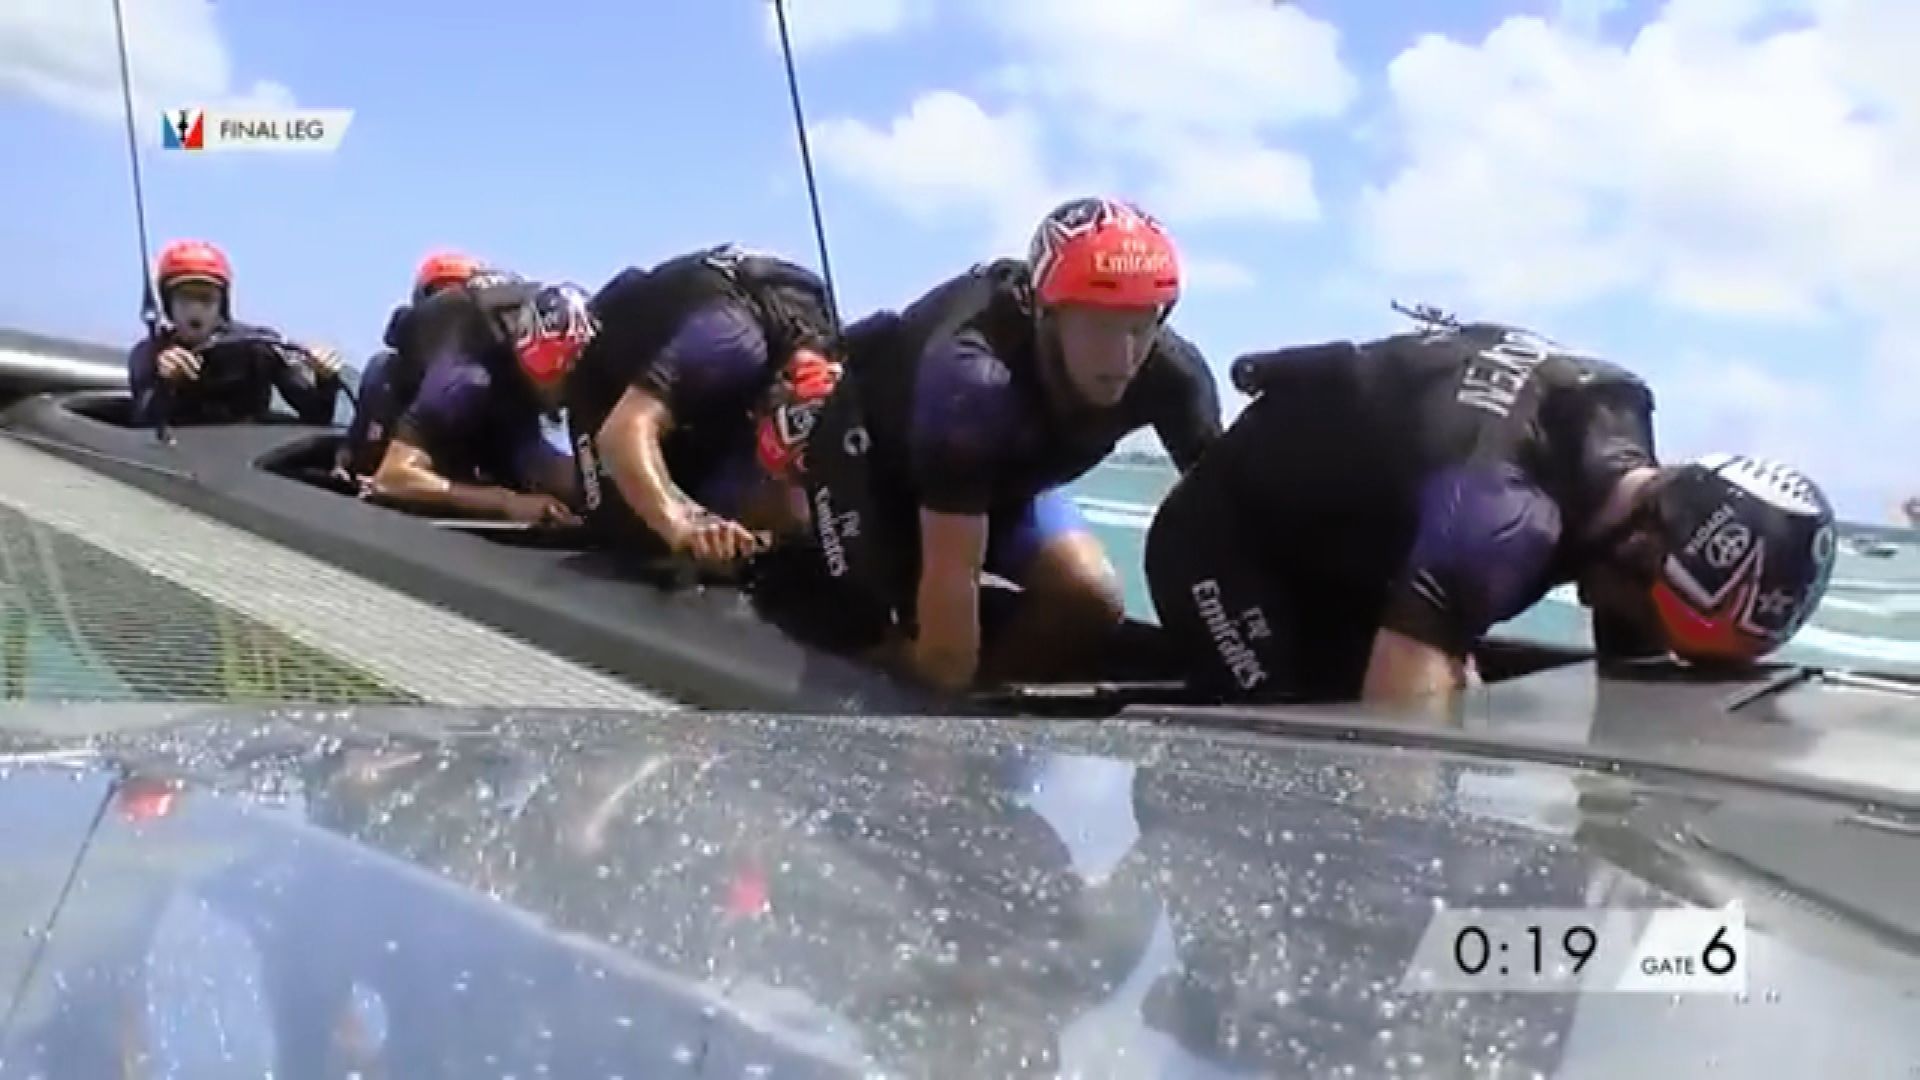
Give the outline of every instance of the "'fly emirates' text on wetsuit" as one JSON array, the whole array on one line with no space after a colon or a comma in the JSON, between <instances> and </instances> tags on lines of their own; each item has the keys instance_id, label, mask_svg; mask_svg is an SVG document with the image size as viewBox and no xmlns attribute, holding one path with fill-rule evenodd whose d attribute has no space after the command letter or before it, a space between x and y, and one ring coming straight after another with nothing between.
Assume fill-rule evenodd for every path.
<instances>
[{"instance_id":1,"label":"'fly emirates' text on wetsuit","mask_svg":"<svg viewBox=\"0 0 1920 1080\"><path fill-rule=\"evenodd\" d=\"M1629 372L1507 328L1476 324L1456 330L1405 334L1360 346L1338 343L1242 358L1259 369L1260 395L1162 505L1148 538L1147 570L1160 620L1201 658L1202 679L1233 695L1279 693L1336 700L1357 696L1377 630L1386 629L1463 657L1490 627L1525 611L1555 585L1574 580L1584 555L1581 539L1626 472L1654 464L1651 391Z\"/></svg>"},{"instance_id":2,"label":"'fly emirates' text on wetsuit","mask_svg":"<svg viewBox=\"0 0 1920 1080\"><path fill-rule=\"evenodd\" d=\"M538 287L525 281L476 279L468 288L447 290L413 308L395 363L421 372L419 387L395 428L398 436L428 452L440 474L461 483L494 483L520 491L533 491L562 454L543 437L541 407L519 371L513 347L502 329L500 313L519 307Z\"/></svg>"},{"instance_id":3,"label":"'fly emirates' text on wetsuit","mask_svg":"<svg viewBox=\"0 0 1920 1080\"><path fill-rule=\"evenodd\" d=\"M305 423L323 425L332 423L340 383L337 379L318 380L300 357L300 349L272 329L229 322L198 346L186 346L166 334L145 339L133 346L128 355L129 386L134 405L133 423L144 426L162 419L175 424L211 424L249 421L265 417L270 412L275 389ZM187 347L203 359L198 379L161 381L158 374L158 358L168 347Z\"/></svg>"},{"instance_id":4,"label":"'fly emirates' text on wetsuit","mask_svg":"<svg viewBox=\"0 0 1920 1080\"><path fill-rule=\"evenodd\" d=\"M888 568L894 603L903 614L912 610L919 567L919 511L990 516L986 571L1018 582L1031 558L1052 538L1087 528L1070 495L1061 489L1105 460L1124 436L1152 426L1181 471L1190 470L1221 431L1217 386L1199 350L1166 326L1121 401L1113 408L1090 410L1075 406L1045 373L1036 341L1029 272L1024 261L1004 260L975 269L938 287L903 312L874 315L848 329L851 383L856 383L871 448L864 454L873 501L896 564ZM831 453L844 439L824 431L809 454Z\"/></svg>"}]
</instances>

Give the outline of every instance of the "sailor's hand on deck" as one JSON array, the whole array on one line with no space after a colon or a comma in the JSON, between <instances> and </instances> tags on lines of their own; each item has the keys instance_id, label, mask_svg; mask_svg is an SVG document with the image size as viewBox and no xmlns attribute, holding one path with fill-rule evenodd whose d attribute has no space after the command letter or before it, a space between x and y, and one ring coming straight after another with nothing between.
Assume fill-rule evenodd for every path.
<instances>
[{"instance_id":1,"label":"sailor's hand on deck","mask_svg":"<svg viewBox=\"0 0 1920 1080\"><path fill-rule=\"evenodd\" d=\"M201 370L201 360L197 354L180 346L170 346L162 351L156 359L156 370L161 379L170 381L179 380L191 381L198 378Z\"/></svg>"},{"instance_id":2,"label":"sailor's hand on deck","mask_svg":"<svg viewBox=\"0 0 1920 1080\"><path fill-rule=\"evenodd\" d=\"M505 505L505 514L509 520L531 525L572 525L580 523L578 517L560 500L549 495L536 493L516 493L508 498Z\"/></svg>"},{"instance_id":3,"label":"sailor's hand on deck","mask_svg":"<svg viewBox=\"0 0 1920 1080\"><path fill-rule=\"evenodd\" d=\"M704 512L692 516L681 529L673 545L676 552L690 556L700 563L712 566L729 566L758 554L767 546L766 537L734 521Z\"/></svg>"}]
</instances>

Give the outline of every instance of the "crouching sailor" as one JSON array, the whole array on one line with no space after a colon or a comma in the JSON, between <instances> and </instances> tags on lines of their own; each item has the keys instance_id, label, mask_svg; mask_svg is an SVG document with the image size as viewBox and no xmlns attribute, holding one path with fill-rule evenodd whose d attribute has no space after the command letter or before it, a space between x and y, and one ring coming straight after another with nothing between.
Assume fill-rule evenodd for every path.
<instances>
[{"instance_id":1,"label":"crouching sailor","mask_svg":"<svg viewBox=\"0 0 1920 1080\"><path fill-rule=\"evenodd\" d=\"M791 469L816 409L837 384L841 371L838 320L823 281L810 271L783 259L726 246L675 257L650 269L628 268L605 286L593 301L601 332L585 352L569 386L567 412L583 505L602 544L640 558L683 557L708 572L732 574L769 549L780 536L801 534L805 519Z\"/></svg>"},{"instance_id":2,"label":"crouching sailor","mask_svg":"<svg viewBox=\"0 0 1920 1080\"><path fill-rule=\"evenodd\" d=\"M1574 583L1593 614L1597 650L1607 660L1661 659L1670 653L1694 662L1743 663L1762 657L1788 641L1821 603L1833 565L1834 512L1816 484L1791 467L1724 454L1682 465L1661 464L1654 454L1651 391L1630 372L1514 328L1450 323L1365 344L1336 342L1241 357L1235 383L1256 399L1163 502L1148 533L1144 565L1160 621L1191 655L1196 681L1224 698L1286 697L1402 704L1439 703L1472 681L1471 654L1490 627L1523 613L1557 584Z\"/></svg>"},{"instance_id":3,"label":"crouching sailor","mask_svg":"<svg viewBox=\"0 0 1920 1080\"><path fill-rule=\"evenodd\" d=\"M483 267L473 257L455 252L435 252L424 259L417 270L410 300L393 309L382 338L386 347L372 357L361 375L354 416L335 462L340 471L349 477L369 476L379 467L396 422L417 394L424 372L415 366L400 362L400 354L413 322L412 313L427 300L449 289L464 287ZM416 359L419 354L415 349L408 354Z\"/></svg>"},{"instance_id":4,"label":"crouching sailor","mask_svg":"<svg viewBox=\"0 0 1920 1080\"><path fill-rule=\"evenodd\" d=\"M419 391L401 415L373 479L372 497L415 512L510 520L526 524L574 524L574 485L571 455L547 437L547 421L557 416L574 363L598 329L585 291L570 283L543 285L485 271L470 278L464 287L441 292L414 309L397 361L423 371Z\"/></svg>"},{"instance_id":5,"label":"crouching sailor","mask_svg":"<svg viewBox=\"0 0 1920 1080\"><path fill-rule=\"evenodd\" d=\"M1201 353L1166 324L1181 287L1173 241L1158 223L1131 204L1097 197L1064 203L1040 222L1026 260L1000 259L944 283L899 313L881 312L849 327L849 375L814 435L808 464L822 473L840 459L842 477L814 485L843 499L862 478L879 521L866 520L855 572L834 576L882 590L903 643L906 673L940 690L959 691L980 683L1048 680L1099 654L1124 616L1117 576L1065 487L1105 460L1124 436L1152 426L1184 472L1221 431L1217 390ZM995 611L985 602L1012 594L980 587L988 573L1021 586L1017 599ZM823 539L823 552L847 540L842 530Z\"/></svg>"}]
</instances>

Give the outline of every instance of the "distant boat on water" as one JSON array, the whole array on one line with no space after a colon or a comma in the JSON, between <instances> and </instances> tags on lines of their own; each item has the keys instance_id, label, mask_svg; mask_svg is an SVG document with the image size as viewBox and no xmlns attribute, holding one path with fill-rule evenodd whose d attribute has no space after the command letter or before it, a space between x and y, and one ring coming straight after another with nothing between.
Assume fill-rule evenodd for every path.
<instances>
[{"instance_id":1,"label":"distant boat on water","mask_svg":"<svg viewBox=\"0 0 1920 1080\"><path fill-rule=\"evenodd\" d=\"M1889 558L1898 554L1900 545L1890 541L1866 536L1849 536L1841 540L1842 549L1859 556L1874 558Z\"/></svg>"}]
</instances>

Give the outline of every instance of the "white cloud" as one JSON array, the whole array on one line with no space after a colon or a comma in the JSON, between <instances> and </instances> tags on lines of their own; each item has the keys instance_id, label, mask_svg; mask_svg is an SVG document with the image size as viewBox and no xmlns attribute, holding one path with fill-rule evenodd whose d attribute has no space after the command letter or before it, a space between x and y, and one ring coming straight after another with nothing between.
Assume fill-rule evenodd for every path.
<instances>
[{"instance_id":1,"label":"white cloud","mask_svg":"<svg viewBox=\"0 0 1920 1080\"><path fill-rule=\"evenodd\" d=\"M1193 254L1182 252L1181 263L1182 273L1189 287L1196 290L1221 292L1244 291L1253 287L1258 282L1254 272L1243 264L1229 259Z\"/></svg>"},{"instance_id":2,"label":"white cloud","mask_svg":"<svg viewBox=\"0 0 1920 1080\"><path fill-rule=\"evenodd\" d=\"M1161 175L1144 199L1155 213L1174 221L1198 224L1225 221L1261 221L1279 224L1309 223L1319 219L1321 207L1314 188L1312 164L1300 154L1247 141L1174 140L1165 149Z\"/></svg>"},{"instance_id":3,"label":"white cloud","mask_svg":"<svg viewBox=\"0 0 1920 1080\"><path fill-rule=\"evenodd\" d=\"M1624 8L1626 0L1557 0L1555 7L1555 21L1572 30L1585 34L1596 34L1608 18Z\"/></svg>"},{"instance_id":4,"label":"white cloud","mask_svg":"<svg viewBox=\"0 0 1920 1080\"><path fill-rule=\"evenodd\" d=\"M1340 59L1338 30L1294 6L1266 0L1025 0L1019 3L981 5L980 11L1015 48L1024 83L1068 111L1087 110L1134 125L1149 137L1171 131L1242 137L1302 120L1335 117L1352 102L1357 84Z\"/></svg>"},{"instance_id":5,"label":"white cloud","mask_svg":"<svg viewBox=\"0 0 1920 1080\"><path fill-rule=\"evenodd\" d=\"M929 12L929 0L785 0L789 38L796 52L828 49L860 40L891 35L924 18ZM766 7L766 29L770 42L778 42L778 14L771 0L762 0Z\"/></svg>"},{"instance_id":6,"label":"white cloud","mask_svg":"<svg viewBox=\"0 0 1920 1080\"><path fill-rule=\"evenodd\" d=\"M1753 361L1689 354L1662 368L1657 391L1659 419L1684 418L1684 422L1670 431L1663 425L1660 434L1668 458L1682 459L1729 447L1765 447L1768 455L1799 462L1818 473L1819 459L1844 446L1832 440L1842 416L1836 394L1816 380L1783 376Z\"/></svg>"},{"instance_id":7,"label":"white cloud","mask_svg":"<svg viewBox=\"0 0 1920 1080\"><path fill-rule=\"evenodd\" d=\"M1509 18L1475 45L1429 35L1398 55L1387 71L1402 160L1388 180L1364 192L1359 205L1360 248L1371 267L1401 285L1417 282L1512 318L1608 297L1641 299L1731 323L1806 320L1865 328L1878 338L1871 356L1822 355L1781 358L1815 367L1803 380L1769 381L1738 365L1714 368L1676 395L1660 384L1663 418L1775 454L1802 453L1848 484L1914 485L1910 433L1920 420L1920 334L1905 330L1920 283L1920 75L1920 4L1862 0L1671 0L1625 41L1611 42L1538 18ZM1832 386L1868 388L1842 408Z\"/></svg>"},{"instance_id":8,"label":"white cloud","mask_svg":"<svg viewBox=\"0 0 1920 1080\"><path fill-rule=\"evenodd\" d=\"M1845 515L1880 521L1887 508L1920 488L1912 471L1911 432L1916 409L1907 404L1907 419L1897 423L1875 403L1863 403L1819 374L1786 374L1752 360L1689 354L1660 369L1656 389L1660 449L1666 460L1685 460L1713 450L1744 450L1796 464L1816 478Z\"/></svg>"},{"instance_id":9,"label":"white cloud","mask_svg":"<svg viewBox=\"0 0 1920 1080\"><path fill-rule=\"evenodd\" d=\"M939 90L917 98L908 111L883 129L849 118L834 118L815 125L811 133L822 165L928 225L959 218L987 220L995 250L1022 249L1035 221L1055 201L1042 162L1039 128L1034 117L1018 108L992 114L963 94Z\"/></svg>"},{"instance_id":10,"label":"white cloud","mask_svg":"<svg viewBox=\"0 0 1920 1080\"><path fill-rule=\"evenodd\" d=\"M1388 77L1407 155L1404 169L1362 198L1362 225L1373 262L1390 272L1463 281L1481 303L1550 307L1652 283L1660 300L1678 308L1717 315L1801 318L1831 307L1855 308L1911 281L1917 252L1894 235L1919 223L1915 144L1887 105L1920 90L1910 64L1880 74L1858 70L1851 39L1898 33L1920 47L1915 14L1869 0L1821 0L1810 19L1755 34L1756 21L1782 6L1765 0L1675 0L1624 46L1588 40L1534 18L1510 18L1476 46L1428 36L1393 60Z\"/></svg>"},{"instance_id":11,"label":"white cloud","mask_svg":"<svg viewBox=\"0 0 1920 1080\"><path fill-rule=\"evenodd\" d=\"M990 82L1011 105L996 112L951 90L922 96L886 130L840 118L818 125L823 162L892 203L979 214L997 236L1011 235L1018 220L1021 239L1039 213L1064 195L1100 191L1135 197L1177 229L1229 221L1287 226L1317 220L1321 211L1311 161L1276 141L1295 124L1340 115L1356 95L1356 82L1340 60L1338 33L1331 24L1270 0L1024 0L970 6L969 12L1010 49L1009 59ZM958 147L984 147L993 152L969 158ZM886 188L903 181L917 190L904 194Z\"/></svg>"},{"instance_id":12,"label":"white cloud","mask_svg":"<svg viewBox=\"0 0 1920 1080\"><path fill-rule=\"evenodd\" d=\"M122 110L118 55L111 5L73 0L8 0L0 6L0 94L12 93L34 98L96 120L120 121ZM292 106L292 92L278 83L262 80L245 87L236 85L232 59L220 33L211 0L142 0L124 6L135 102L141 116L154 116L163 108L190 105L260 108ZM157 140L157 125L149 122L137 128Z\"/></svg>"}]
</instances>

